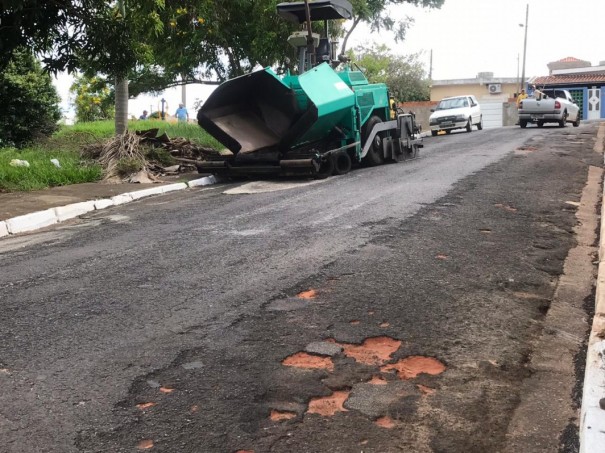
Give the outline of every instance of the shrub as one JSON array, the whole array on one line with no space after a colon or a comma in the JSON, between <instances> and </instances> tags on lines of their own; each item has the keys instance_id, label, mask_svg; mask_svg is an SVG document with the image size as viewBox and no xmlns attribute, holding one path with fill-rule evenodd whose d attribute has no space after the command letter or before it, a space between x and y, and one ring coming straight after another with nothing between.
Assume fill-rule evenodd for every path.
<instances>
[{"instance_id":1,"label":"shrub","mask_svg":"<svg viewBox=\"0 0 605 453\"><path fill-rule=\"evenodd\" d=\"M20 148L36 139L51 135L58 127L57 123L61 116L60 110L58 106L59 98L48 74L43 71L39 62L27 50L17 50L7 68L0 75L0 98L3 104L0 110L0 146L15 146Z\"/></svg>"}]
</instances>

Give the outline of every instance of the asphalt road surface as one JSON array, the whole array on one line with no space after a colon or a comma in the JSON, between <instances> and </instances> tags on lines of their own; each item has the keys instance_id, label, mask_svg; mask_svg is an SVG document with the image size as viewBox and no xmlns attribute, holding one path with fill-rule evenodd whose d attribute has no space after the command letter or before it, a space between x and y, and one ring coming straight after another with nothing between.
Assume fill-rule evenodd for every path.
<instances>
[{"instance_id":1,"label":"asphalt road surface","mask_svg":"<svg viewBox=\"0 0 605 453\"><path fill-rule=\"evenodd\" d=\"M427 138L418 160L358 170L326 180L227 184L149 199L101 212L33 234L0 240L0 451L5 452L278 452L493 452L505 450L509 426L522 399L521 387L533 372L528 368L568 252L574 245L575 212L590 166L602 167L602 157L592 150L598 124L571 128L505 128Z\"/></svg>"}]
</instances>

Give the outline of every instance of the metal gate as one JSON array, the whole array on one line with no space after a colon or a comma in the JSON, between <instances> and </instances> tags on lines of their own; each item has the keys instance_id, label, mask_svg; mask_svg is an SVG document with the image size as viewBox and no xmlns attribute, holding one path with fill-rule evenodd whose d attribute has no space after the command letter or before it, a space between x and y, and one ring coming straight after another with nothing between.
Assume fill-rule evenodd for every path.
<instances>
[{"instance_id":1,"label":"metal gate","mask_svg":"<svg viewBox=\"0 0 605 453\"><path fill-rule=\"evenodd\" d=\"M494 128L503 126L503 103L499 102L488 102L480 104L483 121L483 126L486 128Z\"/></svg>"},{"instance_id":2,"label":"metal gate","mask_svg":"<svg viewBox=\"0 0 605 453\"><path fill-rule=\"evenodd\" d=\"M588 112L587 119L599 119L601 115L601 89L594 87L588 90Z\"/></svg>"}]
</instances>

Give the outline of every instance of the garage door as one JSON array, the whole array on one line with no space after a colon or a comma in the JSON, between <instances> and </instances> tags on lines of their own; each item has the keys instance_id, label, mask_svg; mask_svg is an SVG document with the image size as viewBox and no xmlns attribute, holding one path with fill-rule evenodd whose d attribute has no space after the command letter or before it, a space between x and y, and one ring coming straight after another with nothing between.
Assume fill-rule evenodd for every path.
<instances>
[{"instance_id":1,"label":"garage door","mask_svg":"<svg viewBox=\"0 0 605 453\"><path fill-rule=\"evenodd\" d=\"M488 103L480 103L483 119L483 124L485 128L503 127L503 104L500 102L497 103L493 102Z\"/></svg>"}]
</instances>

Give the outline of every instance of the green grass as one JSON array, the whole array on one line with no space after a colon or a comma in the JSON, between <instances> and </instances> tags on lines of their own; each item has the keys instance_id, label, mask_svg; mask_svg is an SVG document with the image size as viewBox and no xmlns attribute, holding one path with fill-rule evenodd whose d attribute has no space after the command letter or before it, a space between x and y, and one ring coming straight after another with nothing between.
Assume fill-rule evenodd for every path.
<instances>
[{"instance_id":1,"label":"green grass","mask_svg":"<svg viewBox=\"0 0 605 453\"><path fill-rule=\"evenodd\" d=\"M79 154L82 146L109 138L115 134L114 121L99 121L64 126L51 137L26 149L0 148L0 192L25 191L41 189L48 187L96 181L102 178L102 169L97 165L82 161ZM196 124L170 123L158 120L147 120L143 121L129 121L130 131L159 128L159 135L166 133L171 138L181 137L203 146L212 147L219 150L224 147ZM29 168L9 166L11 159L27 160L30 164ZM60 161L62 168L58 169L50 161L53 157Z\"/></svg>"},{"instance_id":2,"label":"green grass","mask_svg":"<svg viewBox=\"0 0 605 453\"><path fill-rule=\"evenodd\" d=\"M50 151L38 148L30 148L19 150L5 148L0 150L0 192L27 191L41 189L48 187L96 181L102 178L102 170L100 166L95 164L82 163L78 153L67 151ZM30 167L12 167L9 162L14 159L29 161ZM58 158L62 168L57 168L49 159Z\"/></svg>"}]
</instances>

